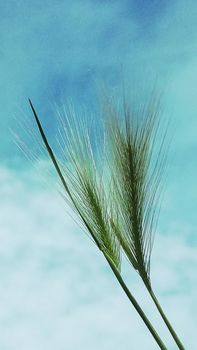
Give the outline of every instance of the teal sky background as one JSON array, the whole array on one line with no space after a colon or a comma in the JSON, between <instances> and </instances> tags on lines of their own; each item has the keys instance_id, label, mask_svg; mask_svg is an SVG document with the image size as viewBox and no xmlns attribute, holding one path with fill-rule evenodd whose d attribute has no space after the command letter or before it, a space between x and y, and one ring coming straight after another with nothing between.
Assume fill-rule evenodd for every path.
<instances>
[{"instance_id":1,"label":"teal sky background","mask_svg":"<svg viewBox=\"0 0 197 350\"><path fill-rule=\"evenodd\" d=\"M53 112L54 105L72 99L77 109L82 105L96 114L97 85L104 82L113 92L121 86L122 71L128 83L134 75L139 95L141 84L151 85L157 80L158 85L163 91L164 118L170 118L169 134L173 136L170 151L166 189L162 204L161 213L153 254L152 275L155 287L164 307L188 349L195 350L197 341L195 334L197 322L197 281L196 277L197 263L196 245L197 209L197 59L197 2L192 0L152 1L139 0L105 1L76 0L72 1L0 1L0 128L1 132L0 155L0 240L0 310L0 346L2 350L26 349L30 350L93 349L97 350L140 349L153 350L157 348L141 321L129 304L99 253L66 213L65 206L51 186L44 186L41 176L31 163L26 160L15 145L10 129L15 130L26 143L25 131L18 126L18 119L23 120L24 116L32 123L32 115L27 101L30 96L40 115L49 136L53 141L56 124ZM170 339L135 275L127 265L125 275L129 283L166 340L170 349L174 349ZM44 167L51 166L47 162L38 166L44 177ZM30 147L33 151L35 147L32 140Z\"/></svg>"}]
</instances>

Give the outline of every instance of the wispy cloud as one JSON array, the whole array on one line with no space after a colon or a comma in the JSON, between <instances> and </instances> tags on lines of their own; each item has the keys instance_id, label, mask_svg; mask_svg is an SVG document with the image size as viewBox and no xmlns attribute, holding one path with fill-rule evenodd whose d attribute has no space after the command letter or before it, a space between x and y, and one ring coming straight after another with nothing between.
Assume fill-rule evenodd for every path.
<instances>
[{"instance_id":1,"label":"wispy cloud","mask_svg":"<svg viewBox=\"0 0 197 350\"><path fill-rule=\"evenodd\" d=\"M24 173L19 177L13 172L1 168L0 184L1 192L0 209L2 214L0 222L0 272L1 276L0 291L1 296L0 301L1 310L0 323L1 327L0 344L10 350L16 348L27 349L62 349L67 348L72 349L119 349L122 345L126 349L130 349L131 344L134 349L143 348L152 350L157 348L135 311L130 305L97 249L72 220L66 212L66 208L55 193L46 188L35 190L35 173L28 171L29 186L23 179L28 175ZM192 335L195 331L196 314L194 311L197 288L194 278L195 267L197 263L194 248L184 239L174 235L165 237L158 235L153 256L153 281L162 300L163 305L184 340L187 347L194 350L196 342ZM168 343L172 344L169 337L138 280L130 267L126 267L125 276L130 286L162 333Z\"/></svg>"}]
</instances>

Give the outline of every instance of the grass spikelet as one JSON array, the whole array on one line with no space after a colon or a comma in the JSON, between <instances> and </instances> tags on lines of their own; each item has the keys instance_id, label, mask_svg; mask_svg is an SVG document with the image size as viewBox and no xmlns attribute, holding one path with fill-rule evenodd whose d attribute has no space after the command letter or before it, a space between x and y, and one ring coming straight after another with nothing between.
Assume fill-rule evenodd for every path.
<instances>
[{"instance_id":1,"label":"grass spikelet","mask_svg":"<svg viewBox=\"0 0 197 350\"><path fill-rule=\"evenodd\" d=\"M126 255L133 266L139 273L146 285L150 286L150 260L157 215L157 206L160 193L159 182L162 168L165 158L161 156L161 146L156 157L154 148L156 144L156 137L159 125L158 115L159 111L159 101L153 101L139 110L141 114L143 110L143 115L138 113L125 106L119 112L113 105L111 101L109 104L110 110L106 111L108 118L107 122L110 147L109 155L112 160L111 171L113 175L113 189L114 201L117 205L117 213L118 219L115 228L116 235ZM119 119L119 113L123 113L123 119Z\"/></svg>"},{"instance_id":2,"label":"grass spikelet","mask_svg":"<svg viewBox=\"0 0 197 350\"><path fill-rule=\"evenodd\" d=\"M57 138L61 155L56 156L48 141L32 103L29 101L45 147L51 159L62 184L62 194L75 211L91 237L103 254L124 291L162 350L168 350L131 293L122 278L120 270L121 266L121 259L120 246L125 253L133 267L137 270L171 333L180 349L184 349L182 345L160 306L152 290L150 278L150 260L154 234L158 213L157 206L160 194L160 179L165 159L162 155L163 138L155 154L155 150L159 145L156 141L159 128L159 120L158 116L160 109L159 101L152 98L147 105L140 106L139 110L132 110L124 103L122 109L117 110L110 100L105 113L105 120L104 127L107 126L107 132L86 118L78 118L70 105L66 111L59 112L59 133ZM105 161L106 146L107 148L107 163ZM119 114L125 116L121 121Z\"/></svg>"},{"instance_id":3,"label":"grass spikelet","mask_svg":"<svg viewBox=\"0 0 197 350\"><path fill-rule=\"evenodd\" d=\"M103 167L105 166L99 162L99 154L94 156L90 134L86 121L82 120L77 120L77 117L70 106L63 114L59 112L59 132L58 136L59 144L64 162L66 162L66 166L59 160L55 156L53 151L49 145L45 134L42 128L34 108L30 101L30 103L44 142L55 167L61 180L63 187L63 195L78 215L83 224L101 251L111 259L119 271L120 269L120 247L117 239L113 232L110 222L110 205L107 199L101 174L104 170L99 172L98 166Z\"/></svg>"},{"instance_id":4,"label":"grass spikelet","mask_svg":"<svg viewBox=\"0 0 197 350\"><path fill-rule=\"evenodd\" d=\"M113 223L114 227L114 232L132 266L137 270L157 308L179 348L183 350L184 348L181 342L163 311L154 293L151 285L150 270L150 265L154 236L160 208L159 203L161 192L161 180L164 170L166 159L167 151L163 149L167 128L164 128L160 134L160 118L161 112L159 99L152 97L146 105L138 106L138 109L132 109L124 103L122 108L117 109L112 101L107 102L107 108L105 111L105 115L107 122L109 141L109 155L112 160L111 169L113 176L113 188L114 202L116 207L117 217L116 223Z\"/></svg>"}]
</instances>

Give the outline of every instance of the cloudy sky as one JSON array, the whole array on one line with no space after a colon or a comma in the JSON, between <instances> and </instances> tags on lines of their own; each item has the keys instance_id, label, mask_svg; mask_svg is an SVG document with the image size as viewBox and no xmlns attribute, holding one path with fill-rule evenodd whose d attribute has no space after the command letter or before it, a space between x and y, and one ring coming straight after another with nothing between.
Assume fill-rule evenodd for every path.
<instances>
[{"instance_id":1,"label":"cloudy sky","mask_svg":"<svg viewBox=\"0 0 197 350\"><path fill-rule=\"evenodd\" d=\"M71 99L76 106L85 105L87 110L95 112L96 88L102 81L110 90L118 89L121 84L122 71L128 82L134 75L138 91L146 78L150 84L156 80L164 92L164 116L170 119L169 132L172 136L165 193L162 204L161 213L153 254L152 269L153 284L164 308L188 350L196 350L197 301L197 281L196 277L197 263L196 245L197 169L197 2L191 0L153 1L138 0L96 1L80 0L32 1L0 0L0 128L1 132L0 155L0 240L0 346L2 350L51 350L55 349L96 350L142 349L151 350L158 348L135 311L130 305L99 252L68 215L68 210L52 186L46 186L34 165L25 158L15 145L10 128L26 141L26 132L18 123L26 116L30 123L32 118L27 101L31 96L49 136L54 137L55 121L53 113L54 105ZM165 340L170 349L176 349L172 341L134 272L126 265L124 273L130 287ZM50 164L46 162L39 168L43 176ZM30 146L33 152L36 148L33 140Z\"/></svg>"}]
</instances>

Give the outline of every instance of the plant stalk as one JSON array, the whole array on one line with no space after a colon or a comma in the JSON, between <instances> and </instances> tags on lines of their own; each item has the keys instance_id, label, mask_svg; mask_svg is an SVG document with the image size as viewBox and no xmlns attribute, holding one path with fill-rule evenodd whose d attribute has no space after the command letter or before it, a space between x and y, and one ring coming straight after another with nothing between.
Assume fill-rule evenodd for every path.
<instances>
[{"instance_id":1,"label":"plant stalk","mask_svg":"<svg viewBox=\"0 0 197 350\"><path fill-rule=\"evenodd\" d=\"M185 349L178 336L172 326L165 314L162 308L151 287L148 287L145 282L145 285L152 299L160 314L168 329L177 345L180 350L185 350Z\"/></svg>"},{"instance_id":2,"label":"plant stalk","mask_svg":"<svg viewBox=\"0 0 197 350\"><path fill-rule=\"evenodd\" d=\"M168 350L167 348L150 322L141 308L136 300L133 296L124 282L121 275L111 259L103 252L101 248L99 243L94 235L93 236L94 240L98 247L103 253L111 268L121 286L125 292L127 296L138 313L146 325L159 346L161 350ZM31 102L31 100L29 100L30 105L32 110L42 138L47 150L50 157L64 187L66 191L72 200L75 206L75 202L62 174L61 170L56 159L52 149L51 148L48 142L37 115L35 110ZM79 214L84 222L88 229L88 224L80 214L80 211ZM89 229L90 231L91 233L91 229Z\"/></svg>"},{"instance_id":3,"label":"plant stalk","mask_svg":"<svg viewBox=\"0 0 197 350\"><path fill-rule=\"evenodd\" d=\"M132 294L126 285L121 275L114 264L109 257L104 254L104 255L110 266L119 283L129 299L132 304L144 322L152 335L159 346L161 350L168 350L167 348L154 328L145 314Z\"/></svg>"}]
</instances>

